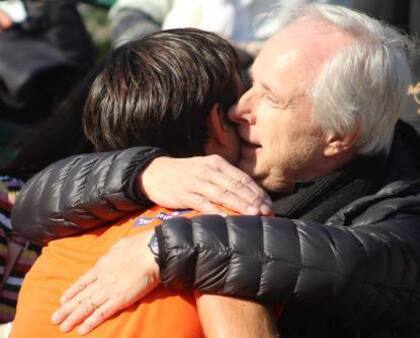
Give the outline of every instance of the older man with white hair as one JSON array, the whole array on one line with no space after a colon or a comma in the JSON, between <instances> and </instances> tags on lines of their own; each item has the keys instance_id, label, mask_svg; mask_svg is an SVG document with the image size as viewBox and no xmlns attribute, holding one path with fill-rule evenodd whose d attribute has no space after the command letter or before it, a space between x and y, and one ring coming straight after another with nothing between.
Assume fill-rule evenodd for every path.
<instances>
[{"instance_id":1,"label":"older man with white hair","mask_svg":"<svg viewBox=\"0 0 420 338\"><path fill-rule=\"evenodd\" d=\"M70 317L73 325L89 316L85 323L97 325L113 312L101 313L102 295L114 300L117 308L126 301L114 285L125 276L112 276L113 265L127 265L127 273L149 281L161 280L166 287L195 288L205 292L255 299L262 302L283 303L285 311L278 325L283 337L419 337L420 292L418 278L420 270L420 181L418 137L409 127L397 121L406 100L405 92L410 79L408 56L411 46L410 41L393 29L365 15L344 8L325 5L308 5L289 13L289 20L279 32L266 42L252 67L252 86L231 110L231 119L237 124L242 143L239 167L272 193L274 211L279 217L241 216L224 218L218 215L198 217L191 220L179 218L167 220L145 239L144 234L126 239L101 260L101 264L81 278L63 297L63 305L56 314L61 322ZM175 159L161 157L152 161L141 177L143 193L157 203L170 204L174 194L190 189L191 200L207 206L210 200L220 203L228 195L228 206L241 210L255 196L246 187L246 176L233 177L237 172L220 159L211 158ZM126 259L130 256L156 255L157 264L144 267L139 259ZM91 315L80 310L93 301L99 308ZM195 183L181 189L179 182L191 182ZM262 201L258 208L266 213L266 202ZM221 172L228 173L229 178L221 179ZM150 250L144 245L150 238ZM201 188L191 193L197 185Z\"/></svg>"}]
</instances>

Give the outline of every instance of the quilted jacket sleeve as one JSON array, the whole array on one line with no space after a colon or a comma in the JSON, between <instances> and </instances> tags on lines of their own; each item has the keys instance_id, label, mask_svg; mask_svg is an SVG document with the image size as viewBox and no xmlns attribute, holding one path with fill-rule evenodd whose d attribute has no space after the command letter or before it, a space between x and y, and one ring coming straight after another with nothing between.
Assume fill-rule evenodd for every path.
<instances>
[{"instance_id":1,"label":"quilted jacket sleeve","mask_svg":"<svg viewBox=\"0 0 420 338\"><path fill-rule=\"evenodd\" d=\"M200 216L193 219L176 218L166 221L156 230L161 253L160 258L161 278L164 285L174 288L194 288L206 292L250 298L263 302L272 301L284 303L286 309L317 311L335 315L340 314L344 320L362 326L366 323L388 323L397 326L409 327L417 324L420 311L419 272L420 250L420 218L414 218L408 213L391 219L350 227L337 227L280 218L241 216L224 218L214 215Z\"/></svg>"},{"instance_id":2,"label":"quilted jacket sleeve","mask_svg":"<svg viewBox=\"0 0 420 338\"><path fill-rule=\"evenodd\" d=\"M76 234L121 218L128 213L144 208L149 203L138 194L136 188L136 179L138 172L154 158L164 153L158 148L138 147L122 151L87 154L72 156L51 165L30 179L19 194L12 211L12 225L15 231L25 238L37 243L45 243L50 240Z\"/></svg>"}]
</instances>

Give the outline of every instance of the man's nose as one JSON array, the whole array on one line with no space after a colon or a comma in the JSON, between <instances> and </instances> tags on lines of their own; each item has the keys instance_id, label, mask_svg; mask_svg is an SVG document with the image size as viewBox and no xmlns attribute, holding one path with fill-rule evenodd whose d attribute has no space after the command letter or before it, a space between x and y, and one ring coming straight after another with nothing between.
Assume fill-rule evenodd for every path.
<instances>
[{"instance_id":1,"label":"man's nose","mask_svg":"<svg viewBox=\"0 0 420 338\"><path fill-rule=\"evenodd\" d=\"M240 98L238 102L230 108L228 115L230 120L237 123L238 123L245 120L252 124L251 118L252 120L252 89L250 89L244 93Z\"/></svg>"}]
</instances>

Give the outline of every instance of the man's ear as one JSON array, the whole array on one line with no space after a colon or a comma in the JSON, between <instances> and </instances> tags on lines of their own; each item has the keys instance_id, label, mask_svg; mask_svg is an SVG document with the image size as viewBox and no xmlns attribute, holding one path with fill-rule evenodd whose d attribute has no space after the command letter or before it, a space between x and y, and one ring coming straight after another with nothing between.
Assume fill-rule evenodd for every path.
<instances>
[{"instance_id":1,"label":"man's ear","mask_svg":"<svg viewBox=\"0 0 420 338\"><path fill-rule=\"evenodd\" d=\"M353 147L358 135L358 131L357 130L349 134L344 135L340 135L336 133L331 133L327 135L326 140L326 146L324 149L324 157L332 157L347 154L354 151Z\"/></svg>"},{"instance_id":2,"label":"man's ear","mask_svg":"<svg viewBox=\"0 0 420 338\"><path fill-rule=\"evenodd\" d=\"M219 104L215 104L211 110L208 119L208 131L210 140L216 144L226 145L228 138L226 126L226 119L224 116Z\"/></svg>"}]
</instances>

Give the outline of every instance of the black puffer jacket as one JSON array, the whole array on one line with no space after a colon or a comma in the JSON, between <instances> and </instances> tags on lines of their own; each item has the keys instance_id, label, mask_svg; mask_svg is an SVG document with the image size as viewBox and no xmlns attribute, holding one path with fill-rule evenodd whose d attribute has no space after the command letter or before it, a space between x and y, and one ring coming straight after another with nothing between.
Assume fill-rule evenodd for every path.
<instances>
[{"instance_id":1,"label":"black puffer jacket","mask_svg":"<svg viewBox=\"0 0 420 338\"><path fill-rule=\"evenodd\" d=\"M215 215L200 216L192 219L171 219L162 224L157 230L161 254L160 261L162 282L167 286L175 288L193 288L208 292L226 294L265 301L276 301L284 304L286 311L280 324L282 337L353 337L385 338L398 337L420 337L420 177L418 148L420 144L413 133L412 137L400 137L394 144L384 187L374 195L366 196L351 203L329 218L325 224L278 218L243 216L223 218Z\"/></svg>"},{"instance_id":2,"label":"black puffer jacket","mask_svg":"<svg viewBox=\"0 0 420 338\"><path fill-rule=\"evenodd\" d=\"M12 226L17 233L33 242L43 244L54 239L78 234L90 229L118 220L131 212L138 211L149 206L150 202L137 193L136 184L137 175L153 158L166 154L159 148L137 147L122 151L75 155L62 160L51 165L30 179L24 186L19 194L12 210Z\"/></svg>"},{"instance_id":3,"label":"black puffer jacket","mask_svg":"<svg viewBox=\"0 0 420 338\"><path fill-rule=\"evenodd\" d=\"M394 146L384 187L377 194L360 199L340 210L325 224L294 221L283 218L233 217L225 220L215 216L202 216L192 220L178 219L167 221L158 231L162 255L161 266L164 283L172 287L192 287L267 301L280 301L285 304L286 311L281 324L282 335L287 338L326 337L361 338L420 337L416 327L420 324L419 268L420 264L420 197L418 137L405 127L407 134ZM105 224L136 208L133 203L143 204L144 200L134 192L137 172L152 158L160 154L159 150L133 149L120 154L110 153L72 157L54 165L34 177L21 193L13 213L13 226L19 232L39 242L80 232L90 227ZM114 172L113 179L104 179L104 172ZM84 183L97 181L101 176L100 185ZM124 171L123 177L116 174L118 170ZM112 201L112 209L106 201Z\"/></svg>"}]
</instances>

